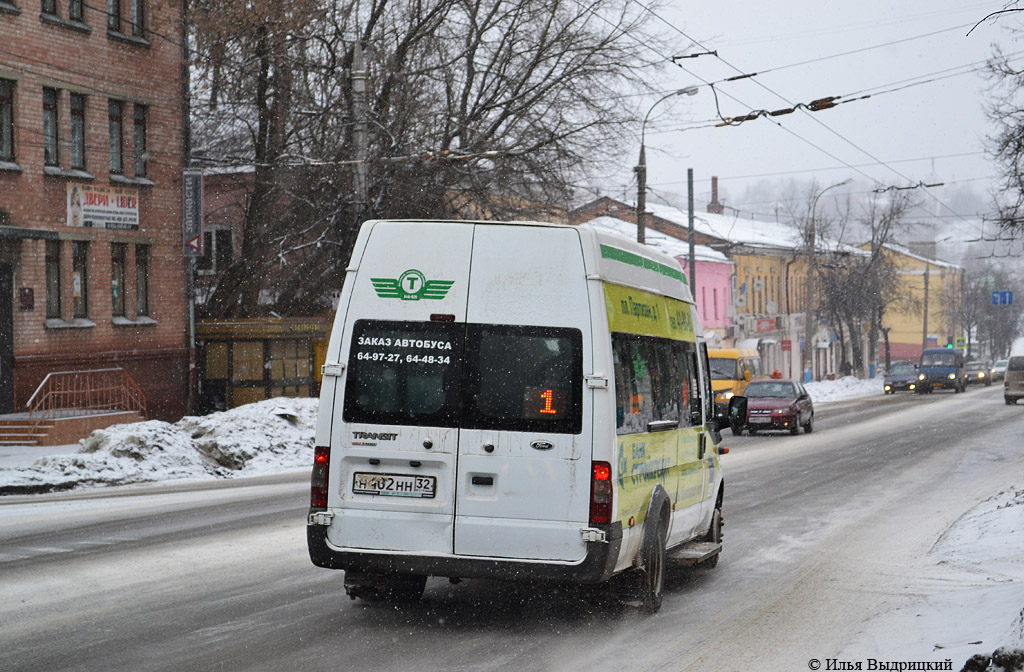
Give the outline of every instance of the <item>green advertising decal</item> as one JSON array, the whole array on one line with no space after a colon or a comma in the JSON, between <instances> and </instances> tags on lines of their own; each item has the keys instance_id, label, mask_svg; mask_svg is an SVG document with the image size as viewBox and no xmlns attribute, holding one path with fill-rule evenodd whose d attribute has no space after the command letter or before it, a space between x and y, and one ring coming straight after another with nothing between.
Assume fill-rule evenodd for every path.
<instances>
[{"instance_id":1,"label":"green advertising decal","mask_svg":"<svg viewBox=\"0 0 1024 672\"><path fill-rule=\"evenodd\" d=\"M398 279L382 278L370 278L374 288L379 298L397 298L408 301L429 300L440 300L445 298L454 281L438 280L427 280L421 271L410 269L401 274Z\"/></svg>"}]
</instances>

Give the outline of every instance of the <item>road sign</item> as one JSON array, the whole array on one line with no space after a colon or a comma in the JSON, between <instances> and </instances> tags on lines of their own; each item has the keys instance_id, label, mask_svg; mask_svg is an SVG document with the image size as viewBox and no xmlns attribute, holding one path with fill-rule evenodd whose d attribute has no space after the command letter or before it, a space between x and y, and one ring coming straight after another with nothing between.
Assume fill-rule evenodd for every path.
<instances>
[{"instance_id":1,"label":"road sign","mask_svg":"<svg viewBox=\"0 0 1024 672\"><path fill-rule=\"evenodd\" d=\"M184 174L183 187L183 254L187 257L198 257L203 255L203 246L204 238L203 233L202 200L203 193L202 173L198 171L186 170Z\"/></svg>"},{"instance_id":2,"label":"road sign","mask_svg":"<svg viewBox=\"0 0 1024 672\"><path fill-rule=\"evenodd\" d=\"M955 347L958 349L966 349L966 337L955 337Z\"/></svg>"},{"instance_id":3,"label":"road sign","mask_svg":"<svg viewBox=\"0 0 1024 672\"><path fill-rule=\"evenodd\" d=\"M1013 291L1009 290L1003 290L999 291L992 291L991 295L992 297L992 305L1013 305Z\"/></svg>"}]
</instances>

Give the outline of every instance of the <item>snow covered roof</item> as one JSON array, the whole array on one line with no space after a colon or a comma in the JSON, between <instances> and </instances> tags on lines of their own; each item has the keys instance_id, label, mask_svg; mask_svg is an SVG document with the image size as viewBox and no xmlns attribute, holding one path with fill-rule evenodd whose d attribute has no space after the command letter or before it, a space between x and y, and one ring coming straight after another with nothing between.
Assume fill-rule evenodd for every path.
<instances>
[{"instance_id":1,"label":"snow covered roof","mask_svg":"<svg viewBox=\"0 0 1024 672\"><path fill-rule=\"evenodd\" d=\"M647 227L645 231L645 241L647 245L661 252L676 258L689 258L689 242L667 235ZM618 218L610 216L600 216L579 225L619 235L635 241L637 229L636 225ZM704 245L694 245L695 261L727 263L732 263L725 254Z\"/></svg>"},{"instance_id":2,"label":"snow covered roof","mask_svg":"<svg viewBox=\"0 0 1024 672\"><path fill-rule=\"evenodd\" d=\"M959 265L937 259L928 258L915 253L908 248L895 243L883 244L883 248L920 261L929 263L930 265L952 269L961 269Z\"/></svg>"},{"instance_id":3,"label":"snow covered roof","mask_svg":"<svg viewBox=\"0 0 1024 672\"><path fill-rule=\"evenodd\" d=\"M801 232L793 226L777 222L751 220L732 215L722 215L702 212L695 214L694 228L701 233L734 243L756 246L790 249L799 249L805 245ZM682 226L688 226L688 214L672 206L649 204L648 208L654 215Z\"/></svg>"}]
</instances>

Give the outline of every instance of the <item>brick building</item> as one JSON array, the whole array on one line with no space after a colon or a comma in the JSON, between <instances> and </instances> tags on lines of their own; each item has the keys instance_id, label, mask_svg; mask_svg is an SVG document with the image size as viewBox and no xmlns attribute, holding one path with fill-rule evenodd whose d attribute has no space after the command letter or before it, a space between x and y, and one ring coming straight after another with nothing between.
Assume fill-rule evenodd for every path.
<instances>
[{"instance_id":1,"label":"brick building","mask_svg":"<svg viewBox=\"0 0 1024 672\"><path fill-rule=\"evenodd\" d=\"M185 126L182 46L182 3L178 0L108 0L100 4L75 0L0 0L0 413L24 410L26 401L48 373L119 367L127 371L144 392L150 417L175 420L186 412L189 372L187 305L181 226Z\"/></svg>"}]
</instances>

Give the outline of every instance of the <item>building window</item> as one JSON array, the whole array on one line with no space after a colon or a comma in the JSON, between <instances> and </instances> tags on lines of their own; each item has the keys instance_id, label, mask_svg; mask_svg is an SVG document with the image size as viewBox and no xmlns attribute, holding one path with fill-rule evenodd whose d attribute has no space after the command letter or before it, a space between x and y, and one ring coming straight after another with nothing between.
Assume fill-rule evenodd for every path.
<instances>
[{"instance_id":1,"label":"building window","mask_svg":"<svg viewBox=\"0 0 1024 672\"><path fill-rule=\"evenodd\" d=\"M111 290L112 316L124 316L125 312L125 281L127 250L127 243L111 243Z\"/></svg>"},{"instance_id":2,"label":"building window","mask_svg":"<svg viewBox=\"0 0 1024 672\"><path fill-rule=\"evenodd\" d=\"M144 37L144 5L143 0L131 0L132 35L140 38Z\"/></svg>"},{"instance_id":3,"label":"building window","mask_svg":"<svg viewBox=\"0 0 1024 672\"><path fill-rule=\"evenodd\" d=\"M197 261L197 269L206 274L216 274L225 272L233 260L233 254L232 233L230 229L215 229L204 231L204 253Z\"/></svg>"},{"instance_id":4,"label":"building window","mask_svg":"<svg viewBox=\"0 0 1024 672\"><path fill-rule=\"evenodd\" d=\"M122 120L122 111L123 105L120 101L110 100L108 104L108 123L110 144L109 148L110 166L110 172L114 174L121 174L123 170L122 149L123 143Z\"/></svg>"},{"instance_id":5,"label":"building window","mask_svg":"<svg viewBox=\"0 0 1024 672\"><path fill-rule=\"evenodd\" d=\"M56 0L41 0L41 10L43 14L56 15L57 12L56 7Z\"/></svg>"},{"instance_id":6,"label":"building window","mask_svg":"<svg viewBox=\"0 0 1024 672\"><path fill-rule=\"evenodd\" d=\"M47 166L59 166L58 141L58 97L57 90L49 87L43 89L43 120L44 142L44 161Z\"/></svg>"},{"instance_id":7,"label":"building window","mask_svg":"<svg viewBox=\"0 0 1024 672\"><path fill-rule=\"evenodd\" d=\"M136 312L137 316L149 316L149 311L148 291L149 283L149 271L150 249L148 245L136 245L135 250L136 276Z\"/></svg>"},{"instance_id":8,"label":"building window","mask_svg":"<svg viewBox=\"0 0 1024 672\"><path fill-rule=\"evenodd\" d=\"M70 98L71 132L71 167L77 169L85 169L85 97L80 94L71 93Z\"/></svg>"},{"instance_id":9,"label":"building window","mask_svg":"<svg viewBox=\"0 0 1024 672\"><path fill-rule=\"evenodd\" d=\"M13 81L0 79L0 161L13 161L15 157L14 150L13 122L14 118L13 96L14 86Z\"/></svg>"},{"instance_id":10,"label":"building window","mask_svg":"<svg viewBox=\"0 0 1024 672\"><path fill-rule=\"evenodd\" d=\"M69 0L68 8L69 14L69 20L77 22L84 22L84 4L82 0Z\"/></svg>"},{"instance_id":11,"label":"building window","mask_svg":"<svg viewBox=\"0 0 1024 672\"><path fill-rule=\"evenodd\" d=\"M61 318L62 314L61 291L61 264L60 259L61 241L46 241L45 250L46 311L46 318Z\"/></svg>"},{"instance_id":12,"label":"building window","mask_svg":"<svg viewBox=\"0 0 1024 672\"><path fill-rule=\"evenodd\" d=\"M134 137L134 173L136 177L143 177L147 175L146 129L147 107L136 103L133 107Z\"/></svg>"},{"instance_id":13,"label":"building window","mask_svg":"<svg viewBox=\"0 0 1024 672\"><path fill-rule=\"evenodd\" d=\"M120 32L121 28L120 11L120 0L107 0L107 29L117 32Z\"/></svg>"},{"instance_id":14,"label":"building window","mask_svg":"<svg viewBox=\"0 0 1024 672\"><path fill-rule=\"evenodd\" d=\"M88 259L88 242L72 241L72 270L73 292L73 317L78 318L84 318L88 316L88 275L87 271Z\"/></svg>"}]
</instances>

